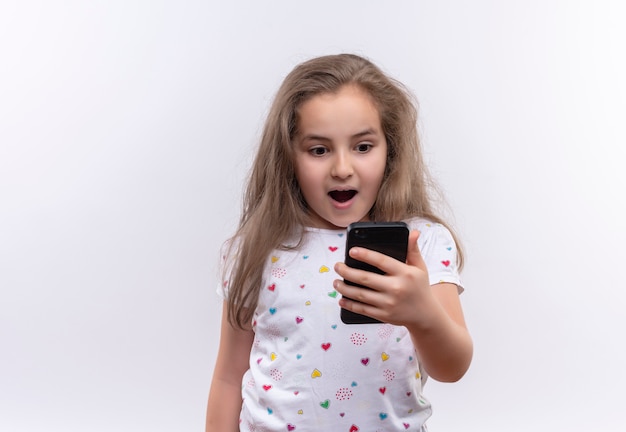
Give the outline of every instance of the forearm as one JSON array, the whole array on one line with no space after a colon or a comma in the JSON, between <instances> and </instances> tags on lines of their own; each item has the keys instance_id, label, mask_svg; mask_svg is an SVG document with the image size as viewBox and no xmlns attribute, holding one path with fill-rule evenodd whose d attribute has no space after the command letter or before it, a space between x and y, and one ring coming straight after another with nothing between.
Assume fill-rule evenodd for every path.
<instances>
[{"instance_id":1,"label":"forearm","mask_svg":"<svg viewBox=\"0 0 626 432\"><path fill-rule=\"evenodd\" d=\"M211 386L207 409L206 428L206 432L239 432L239 419L242 401L241 392L241 384L231 382L221 379L214 379Z\"/></svg>"},{"instance_id":2,"label":"forearm","mask_svg":"<svg viewBox=\"0 0 626 432\"><path fill-rule=\"evenodd\" d=\"M227 321L227 305L224 303L223 310L219 350L214 370L208 401L206 421L206 432L238 432L240 413L242 405L242 396L241 392L242 378L248 367L248 360L254 335L251 329L245 330L232 327Z\"/></svg>"},{"instance_id":3,"label":"forearm","mask_svg":"<svg viewBox=\"0 0 626 432\"><path fill-rule=\"evenodd\" d=\"M443 305L433 297L428 309L428 316L416 323L407 326L417 350L420 361L429 376L439 381L448 382L458 381L468 369L473 355L473 342L462 318L456 320L452 318Z\"/></svg>"}]
</instances>

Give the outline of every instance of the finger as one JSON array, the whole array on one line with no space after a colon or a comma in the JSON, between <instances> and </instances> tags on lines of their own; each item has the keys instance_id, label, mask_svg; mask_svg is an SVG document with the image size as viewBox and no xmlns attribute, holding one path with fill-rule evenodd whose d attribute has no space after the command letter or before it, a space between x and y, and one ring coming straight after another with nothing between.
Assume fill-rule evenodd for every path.
<instances>
[{"instance_id":1,"label":"finger","mask_svg":"<svg viewBox=\"0 0 626 432\"><path fill-rule=\"evenodd\" d=\"M398 265L402 262L386 254L373 250L361 247L353 247L348 252L351 258L371 265L379 269L385 273L391 273L397 270Z\"/></svg>"},{"instance_id":2,"label":"finger","mask_svg":"<svg viewBox=\"0 0 626 432\"><path fill-rule=\"evenodd\" d=\"M345 280L351 281L352 283L361 285L374 290L378 290L380 286L384 285L385 281L384 277L380 274L351 267L341 262L337 262L334 267L337 274ZM345 285L349 289L353 289L353 285ZM374 263L371 264L378 267L378 265Z\"/></svg>"},{"instance_id":3,"label":"finger","mask_svg":"<svg viewBox=\"0 0 626 432\"><path fill-rule=\"evenodd\" d=\"M418 246L418 240L421 233L417 230L412 230L409 235L409 240L407 252L407 264L418 268L424 271L427 271L426 265L424 261Z\"/></svg>"},{"instance_id":4,"label":"finger","mask_svg":"<svg viewBox=\"0 0 626 432\"><path fill-rule=\"evenodd\" d=\"M339 301L339 305L341 308L349 310L349 311L383 321L383 318L380 313L380 309L377 308L369 304L360 302L351 298L343 297Z\"/></svg>"},{"instance_id":5,"label":"finger","mask_svg":"<svg viewBox=\"0 0 626 432\"><path fill-rule=\"evenodd\" d=\"M344 281L337 279L333 283L333 287L342 295L360 303L374 305L381 300L379 292L374 289L348 284Z\"/></svg>"}]
</instances>

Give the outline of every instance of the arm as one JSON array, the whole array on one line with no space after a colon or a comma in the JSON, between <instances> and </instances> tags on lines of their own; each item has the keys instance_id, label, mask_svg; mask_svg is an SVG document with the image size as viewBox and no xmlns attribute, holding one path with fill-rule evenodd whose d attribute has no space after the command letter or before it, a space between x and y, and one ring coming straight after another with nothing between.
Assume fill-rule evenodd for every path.
<instances>
[{"instance_id":1,"label":"arm","mask_svg":"<svg viewBox=\"0 0 626 432\"><path fill-rule=\"evenodd\" d=\"M371 288L367 289L347 285L341 280L335 280L335 287L341 294L354 300L340 299L341 307L393 324L406 326L412 337L422 364L429 376L440 381L456 381L462 377L469 367L473 352L473 344L465 323L456 285L447 283L430 286L427 269L417 245L418 231L413 231L410 236L407 263L403 263L380 253L362 248L352 248L349 253L354 258L373 265L387 273L383 275L350 268L343 263L336 263L335 270L344 278Z\"/></svg>"},{"instance_id":2,"label":"arm","mask_svg":"<svg viewBox=\"0 0 626 432\"><path fill-rule=\"evenodd\" d=\"M430 311L430 315L424 318L423 323L410 324L406 325L411 334L421 362L429 376L439 381L450 382L458 381L468 369L473 355L473 344L465 322L456 284L442 283L430 287L432 304L422 309Z\"/></svg>"},{"instance_id":3,"label":"arm","mask_svg":"<svg viewBox=\"0 0 626 432\"><path fill-rule=\"evenodd\" d=\"M227 307L224 301L221 325L220 343L208 400L206 424L206 432L239 432L239 417L242 403L241 388L243 375L249 367L248 362L254 336L252 329L243 330L232 327L227 320Z\"/></svg>"}]
</instances>

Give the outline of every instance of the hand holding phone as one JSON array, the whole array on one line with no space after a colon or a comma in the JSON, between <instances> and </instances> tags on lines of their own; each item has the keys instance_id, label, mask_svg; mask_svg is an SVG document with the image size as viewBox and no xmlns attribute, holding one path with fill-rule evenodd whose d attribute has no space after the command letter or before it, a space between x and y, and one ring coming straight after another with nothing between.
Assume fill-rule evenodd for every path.
<instances>
[{"instance_id":1,"label":"hand holding phone","mask_svg":"<svg viewBox=\"0 0 626 432\"><path fill-rule=\"evenodd\" d=\"M347 231L345 264L350 267L381 274L385 273L376 267L355 259L349 256L349 252L351 248L357 246L376 251L389 256L402 262L406 262L407 254L409 232L409 228L407 224L403 222L357 222L349 225ZM347 324L355 324L380 323L380 321L373 318L341 308L341 320ZM343 280L347 284L367 288L347 280Z\"/></svg>"}]
</instances>

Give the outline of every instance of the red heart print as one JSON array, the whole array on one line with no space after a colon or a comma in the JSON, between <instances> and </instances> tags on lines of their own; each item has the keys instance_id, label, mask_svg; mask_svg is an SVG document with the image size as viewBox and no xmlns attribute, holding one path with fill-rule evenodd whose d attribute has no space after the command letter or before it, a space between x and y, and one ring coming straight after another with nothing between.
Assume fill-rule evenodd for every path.
<instances>
[{"instance_id":1,"label":"red heart print","mask_svg":"<svg viewBox=\"0 0 626 432\"><path fill-rule=\"evenodd\" d=\"M273 387L270 385L263 385L263 389L266 391L268 391Z\"/></svg>"},{"instance_id":2,"label":"red heart print","mask_svg":"<svg viewBox=\"0 0 626 432\"><path fill-rule=\"evenodd\" d=\"M450 265L450 261L448 260L443 261L441 262L444 266L448 267Z\"/></svg>"},{"instance_id":3,"label":"red heart print","mask_svg":"<svg viewBox=\"0 0 626 432\"><path fill-rule=\"evenodd\" d=\"M384 395L386 391L386 387L381 387L380 389L379 387L379 392Z\"/></svg>"},{"instance_id":4,"label":"red heart print","mask_svg":"<svg viewBox=\"0 0 626 432\"><path fill-rule=\"evenodd\" d=\"M353 424L350 429L349 432L356 432L360 429L355 425Z\"/></svg>"},{"instance_id":5,"label":"red heart print","mask_svg":"<svg viewBox=\"0 0 626 432\"><path fill-rule=\"evenodd\" d=\"M405 429L407 429L411 426L410 425L409 423L403 423Z\"/></svg>"},{"instance_id":6,"label":"red heart print","mask_svg":"<svg viewBox=\"0 0 626 432\"><path fill-rule=\"evenodd\" d=\"M275 291L276 285L274 284L272 284L268 286L268 290L273 291L271 292Z\"/></svg>"},{"instance_id":7,"label":"red heart print","mask_svg":"<svg viewBox=\"0 0 626 432\"><path fill-rule=\"evenodd\" d=\"M366 366L367 366L369 362L369 358L362 358L361 361L362 364Z\"/></svg>"},{"instance_id":8,"label":"red heart print","mask_svg":"<svg viewBox=\"0 0 626 432\"><path fill-rule=\"evenodd\" d=\"M324 351L326 351L331 347L331 343L324 343L322 344L321 345L321 346Z\"/></svg>"},{"instance_id":9,"label":"red heart print","mask_svg":"<svg viewBox=\"0 0 626 432\"><path fill-rule=\"evenodd\" d=\"M329 250L332 252L334 252L339 248L334 246L333 246L329 246Z\"/></svg>"},{"instance_id":10,"label":"red heart print","mask_svg":"<svg viewBox=\"0 0 626 432\"><path fill-rule=\"evenodd\" d=\"M298 316L295 319L297 324L300 324L303 320L303 318Z\"/></svg>"},{"instance_id":11,"label":"red heart print","mask_svg":"<svg viewBox=\"0 0 626 432\"><path fill-rule=\"evenodd\" d=\"M287 425L287 430L290 431L292 431L296 429L296 427L294 425L290 424Z\"/></svg>"}]
</instances>

